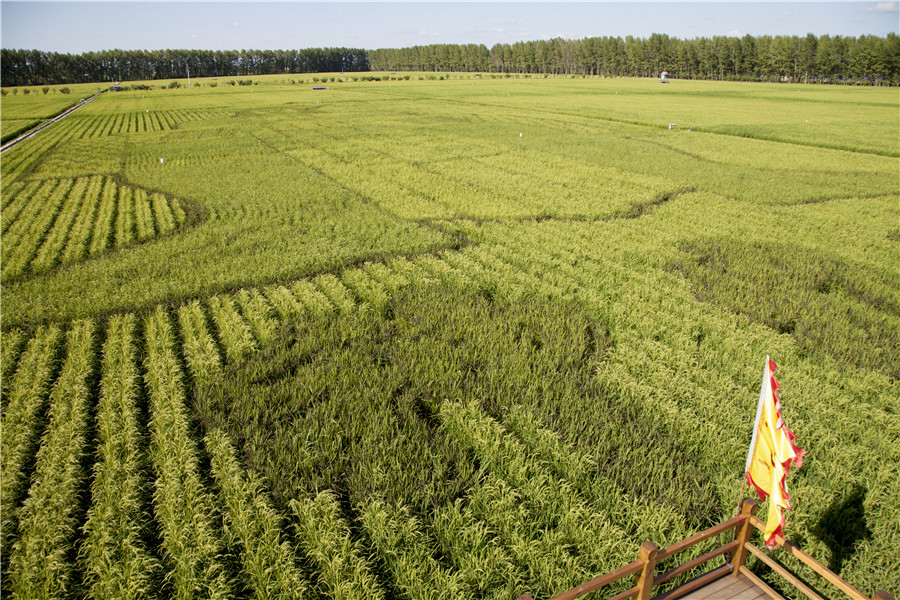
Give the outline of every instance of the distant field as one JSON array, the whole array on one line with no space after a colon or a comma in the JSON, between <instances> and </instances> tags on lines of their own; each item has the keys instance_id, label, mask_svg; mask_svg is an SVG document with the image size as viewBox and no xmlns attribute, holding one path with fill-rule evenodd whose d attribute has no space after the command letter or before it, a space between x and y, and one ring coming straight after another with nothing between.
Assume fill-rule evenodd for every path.
<instances>
[{"instance_id":1,"label":"distant field","mask_svg":"<svg viewBox=\"0 0 900 600\"><path fill-rule=\"evenodd\" d=\"M43 92L44 86L37 86L26 88L3 88L4 95L0 101L0 134L4 143L78 103L80 99L91 96L103 88L93 83L69 86L46 86L48 93ZM64 88L70 90L68 94L59 91ZM24 93L27 88L29 94Z\"/></svg>"},{"instance_id":2,"label":"distant field","mask_svg":"<svg viewBox=\"0 0 900 600\"><path fill-rule=\"evenodd\" d=\"M900 104L894 89L640 80L375 73L314 83L312 75L266 76L240 86L223 77L107 94L2 156L2 581L5 594L31 598L41 590L100 598L122 588L147 597L515 598L527 591L542 599L634 559L640 542L671 543L731 515L735 510L765 355L779 363L786 421L808 453L802 469L791 473L787 536L867 594L880 587L900 594L900 411ZM4 95L2 127L48 114L55 95Z\"/></svg>"}]
</instances>

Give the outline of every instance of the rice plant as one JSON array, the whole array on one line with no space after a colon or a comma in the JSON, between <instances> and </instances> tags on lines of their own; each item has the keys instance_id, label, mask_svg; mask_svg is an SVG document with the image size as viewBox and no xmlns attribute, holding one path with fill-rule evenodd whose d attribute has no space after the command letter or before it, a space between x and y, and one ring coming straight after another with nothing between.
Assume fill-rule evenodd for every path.
<instances>
[{"instance_id":1,"label":"rice plant","mask_svg":"<svg viewBox=\"0 0 900 600\"><path fill-rule=\"evenodd\" d=\"M155 193L150 198L152 204L154 219L158 232L161 236L174 230L177 224L169 202L163 194ZM173 199L172 204L176 203Z\"/></svg>"},{"instance_id":2,"label":"rice plant","mask_svg":"<svg viewBox=\"0 0 900 600\"><path fill-rule=\"evenodd\" d=\"M138 241L144 241L156 235L156 229L153 212L152 201L146 191L142 189L137 189L133 191L134 196L133 201L135 214L134 219L136 227L136 237Z\"/></svg>"},{"instance_id":3,"label":"rice plant","mask_svg":"<svg viewBox=\"0 0 900 600\"><path fill-rule=\"evenodd\" d=\"M489 479L477 489L488 491L485 497L478 490L471 495L473 507L499 531L514 558L527 566L531 581L548 591L565 589L594 573L610 570L627 561L634 548L634 542L606 516L589 507L568 481L553 477L495 422L485 417L474 404L466 406L444 403L441 408L441 418L451 434L473 448L482 465L496 480ZM544 550L538 553L528 549L533 542L544 545ZM559 550L570 546L575 548L575 557Z\"/></svg>"},{"instance_id":4,"label":"rice plant","mask_svg":"<svg viewBox=\"0 0 900 600\"><path fill-rule=\"evenodd\" d=\"M36 273L46 271L58 264L62 252L69 238L74 222L80 211L88 179L80 178L75 181L67 195L57 218L31 264L32 270Z\"/></svg>"},{"instance_id":5,"label":"rice plant","mask_svg":"<svg viewBox=\"0 0 900 600\"><path fill-rule=\"evenodd\" d=\"M385 596L447 597L544 595L632 559L639 542L671 543L732 515L752 424L760 358L770 353L783 368L784 412L811 458L790 480L795 506L785 533L865 592L899 586L896 515L900 428L897 416L897 159L896 94L890 89L805 85L801 94L782 85L680 81L661 90L639 79L526 77L341 83L341 101L311 105L314 92L284 85L274 76L254 80L253 94L228 86L110 93L2 156L2 279L2 514L4 575L51 411L48 395L63 363L60 332L82 319L110 323L103 358L118 351L122 381L104 372L96 383L98 435L86 442L104 471L95 471L92 504L108 506L121 488L122 514L91 509L79 558L85 595L116 596L102 581L124 581L127 568L146 575L128 590L173 595L253 594L238 552L248 548L227 530L218 487L196 443L214 428L225 432L244 471L238 481L256 480L282 521L278 539L298 539L291 504L337 489L340 521L305 522L322 529L320 559L327 540L366 563ZM101 433L110 400L115 395L136 426L114 421L138 449L114 452ZM297 565L310 578L309 596L329 589L312 556L297 542ZM140 549L159 562L130 562L95 540L124 523L109 547ZM124 472L143 459L149 466L142 476L105 479L117 460ZM127 327L114 315L152 314L146 325ZM132 489L157 483L153 500L136 501ZM842 541L833 531L844 525L856 534ZM152 429L142 442L145 403Z\"/></svg>"},{"instance_id":6,"label":"rice plant","mask_svg":"<svg viewBox=\"0 0 900 600\"><path fill-rule=\"evenodd\" d=\"M103 185L102 197L92 235L89 250L90 255L96 255L108 249L113 239L113 225L117 211L118 201L118 187L112 179L106 178Z\"/></svg>"},{"instance_id":7,"label":"rice plant","mask_svg":"<svg viewBox=\"0 0 900 600\"><path fill-rule=\"evenodd\" d=\"M460 499L453 503L436 510L431 526L442 553L454 566L469 595L473 597L512 597L525 588L525 583L518 574L519 568L510 557L499 536Z\"/></svg>"},{"instance_id":8,"label":"rice plant","mask_svg":"<svg viewBox=\"0 0 900 600\"><path fill-rule=\"evenodd\" d=\"M289 289L283 286L271 286L264 291L265 297L278 315L279 319L283 321L296 321L304 317L306 313L304 306L291 292Z\"/></svg>"},{"instance_id":9,"label":"rice plant","mask_svg":"<svg viewBox=\"0 0 900 600\"><path fill-rule=\"evenodd\" d=\"M22 229L11 230L6 237L4 248L9 250L2 266L2 277L7 280L24 274L28 269L31 262L37 254L61 208L70 188L73 182L69 180L63 180L53 187L53 190L46 199L46 203L36 202L35 215Z\"/></svg>"},{"instance_id":10,"label":"rice plant","mask_svg":"<svg viewBox=\"0 0 900 600\"><path fill-rule=\"evenodd\" d=\"M209 301L210 311L219 333L219 337L224 347L229 362L239 362L257 348L253 335L249 326L237 311L234 301L230 297L214 296Z\"/></svg>"},{"instance_id":11,"label":"rice plant","mask_svg":"<svg viewBox=\"0 0 900 600\"><path fill-rule=\"evenodd\" d=\"M43 182L34 180L27 183L19 182L14 182L8 185L4 191L2 203L2 213L0 213L0 223L2 226L0 233L5 234L9 228L17 219L19 215L24 209L30 205L29 200Z\"/></svg>"},{"instance_id":12,"label":"rice plant","mask_svg":"<svg viewBox=\"0 0 900 600\"><path fill-rule=\"evenodd\" d=\"M0 379L0 397L2 397L2 405L5 410L7 400L8 392L10 388L10 381L13 376L17 362L28 339L25 333L19 329L15 329L3 334L0 340Z\"/></svg>"},{"instance_id":13,"label":"rice plant","mask_svg":"<svg viewBox=\"0 0 900 600\"><path fill-rule=\"evenodd\" d=\"M289 505L296 520L295 527L299 546L315 564L321 593L329 598L354 599L383 599L384 594L374 577L365 557L361 545L351 539L350 530L343 518L337 499L332 492L322 491L313 499L291 499Z\"/></svg>"},{"instance_id":14,"label":"rice plant","mask_svg":"<svg viewBox=\"0 0 900 600\"><path fill-rule=\"evenodd\" d=\"M207 328L206 317L202 306L199 301L194 301L179 308L178 315L183 343L182 347L189 370L196 386L204 386L212 384L219 380L222 374L222 360L215 342Z\"/></svg>"},{"instance_id":15,"label":"rice plant","mask_svg":"<svg viewBox=\"0 0 900 600\"><path fill-rule=\"evenodd\" d=\"M343 280L344 284L355 294L361 306L368 310L374 310L378 312L383 312L387 307L390 298L381 285L361 269L353 269L344 273Z\"/></svg>"},{"instance_id":16,"label":"rice plant","mask_svg":"<svg viewBox=\"0 0 900 600\"><path fill-rule=\"evenodd\" d=\"M318 289L321 293L325 295L339 313L345 313L353 311L357 306L346 287L333 275L323 275L316 278L315 282Z\"/></svg>"},{"instance_id":17,"label":"rice plant","mask_svg":"<svg viewBox=\"0 0 900 600\"><path fill-rule=\"evenodd\" d=\"M84 194L84 200L77 216L61 259L62 263L67 264L83 260L87 255L91 235L100 203L103 180L101 176L96 175L89 178L89 182Z\"/></svg>"},{"instance_id":18,"label":"rice plant","mask_svg":"<svg viewBox=\"0 0 900 600\"><path fill-rule=\"evenodd\" d=\"M303 598L307 587L294 563L294 554L290 545L281 534L281 522L253 473L245 472L234 456L234 449L224 433L219 430L213 430L205 437L205 444L211 456L212 470L219 493L219 499L224 508L225 536L234 539L239 548L241 567L256 598L266 599Z\"/></svg>"},{"instance_id":19,"label":"rice plant","mask_svg":"<svg viewBox=\"0 0 900 600\"><path fill-rule=\"evenodd\" d=\"M243 316L250 326L258 344L262 347L268 346L275 341L276 331L276 322L272 317L272 309L267 300L257 291L242 290L235 296Z\"/></svg>"},{"instance_id":20,"label":"rice plant","mask_svg":"<svg viewBox=\"0 0 900 600\"><path fill-rule=\"evenodd\" d=\"M434 558L434 543L424 535L420 521L403 508L390 506L379 502L373 502L361 508L360 518L367 537L392 577L395 586L403 596L412 600L437 600L458 598L464 595L464 586L457 572L450 571Z\"/></svg>"},{"instance_id":21,"label":"rice plant","mask_svg":"<svg viewBox=\"0 0 900 600\"><path fill-rule=\"evenodd\" d=\"M129 187L123 186L118 189L118 200L117 211L115 219L115 247L123 247L132 243L135 238L135 217L136 213L135 200L135 191Z\"/></svg>"},{"instance_id":22,"label":"rice plant","mask_svg":"<svg viewBox=\"0 0 900 600\"><path fill-rule=\"evenodd\" d=\"M321 315L333 311L333 306L326 295L317 289L314 283L308 280L302 279L296 282L291 289L295 296L302 304L305 308L308 314L315 315Z\"/></svg>"}]
</instances>

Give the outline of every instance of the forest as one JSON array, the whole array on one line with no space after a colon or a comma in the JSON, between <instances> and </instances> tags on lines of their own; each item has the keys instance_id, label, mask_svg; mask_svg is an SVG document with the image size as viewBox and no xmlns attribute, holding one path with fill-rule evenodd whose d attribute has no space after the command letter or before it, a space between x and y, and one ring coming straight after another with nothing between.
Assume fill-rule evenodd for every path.
<instances>
[{"instance_id":1,"label":"forest","mask_svg":"<svg viewBox=\"0 0 900 600\"><path fill-rule=\"evenodd\" d=\"M376 70L435 70L643 77L654 77L665 69L671 77L689 79L810 82L837 83L850 81L868 84L900 84L900 37L892 33L884 38L868 35L857 38L838 36L758 36L697 38L686 40L655 33L648 38L624 37L592 37L575 40L554 39L494 45L490 50L480 45L435 45L371 51L368 56L371 67Z\"/></svg>"},{"instance_id":2,"label":"forest","mask_svg":"<svg viewBox=\"0 0 900 600\"><path fill-rule=\"evenodd\" d=\"M655 32L649 37L590 37L577 40L559 39L496 44L490 48L482 44L438 44L390 49L313 48L300 50L106 50L75 55L33 50L2 49L0 75L4 86L17 86L181 78L189 74L198 77L236 76L349 71L433 71L653 77L666 70L671 78L692 79L882 85L900 85L900 37L892 33L884 37L866 35L858 37L826 35L784 36L703 37L684 40Z\"/></svg>"},{"instance_id":3,"label":"forest","mask_svg":"<svg viewBox=\"0 0 900 600\"><path fill-rule=\"evenodd\" d=\"M284 73L307 73L357 71L366 71L370 69L366 50L345 48L313 48L297 50L236 50L222 51L200 50L107 50L77 54L66 54L36 50L11 50L4 48L0 53L0 76L3 86L17 86L85 83L101 81L136 81L183 78L189 74L196 77L217 77L254 76Z\"/></svg>"}]
</instances>

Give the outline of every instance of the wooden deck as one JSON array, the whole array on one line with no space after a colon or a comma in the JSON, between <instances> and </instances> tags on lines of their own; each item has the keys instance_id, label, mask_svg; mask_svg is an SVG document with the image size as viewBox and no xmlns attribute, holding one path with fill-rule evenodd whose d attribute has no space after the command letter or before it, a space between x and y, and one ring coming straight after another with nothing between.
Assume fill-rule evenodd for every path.
<instances>
[{"instance_id":1,"label":"wooden deck","mask_svg":"<svg viewBox=\"0 0 900 600\"><path fill-rule=\"evenodd\" d=\"M764 600L771 597L765 591L758 587L749 579L743 575L733 576L727 575L682 597L683 600Z\"/></svg>"},{"instance_id":2,"label":"wooden deck","mask_svg":"<svg viewBox=\"0 0 900 600\"><path fill-rule=\"evenodd\" d=\"M755 516L758 506L757 500L745 499L742 503L740 514L661 550L649 540L639 546L637 560L556 595L550 600L575 600L621 580L633 578L634 586L613 596L608 600L785 600L745 564L748 556L752 555L809 598L821 600L822 596L787 568L752 543L751 533L756 530L764 533L767 525ZM870 598L842 579L824 565L781 536L775 536L775 544L809 567L827 583L846 594L850 600L895 600L892 595L880 589ZM657 569L659 563L701 543L716 539L733 531L735 539L660 574ZM654 597L652 589L684 574L693 573L714 559L724 555L726 563ZM534 600L530 594L519 595L518 600Z\"/></svg>"}]
</instances>

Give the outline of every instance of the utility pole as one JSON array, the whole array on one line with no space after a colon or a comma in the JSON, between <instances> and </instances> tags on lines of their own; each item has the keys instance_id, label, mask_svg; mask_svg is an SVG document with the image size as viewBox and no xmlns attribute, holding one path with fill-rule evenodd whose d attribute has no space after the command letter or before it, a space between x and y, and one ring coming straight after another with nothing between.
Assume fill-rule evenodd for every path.
<instances>
[{"instance_id":1,"label":"utility pole","mask_svg":"<svg viewBox=\"0 0 900 600\"><path fill-rule=\"evenodd\" d=\"M186 65L187 74L189 90L191 88L190 75L189 71L189 67L190 66Z\"/></svg>"}]
</instances>

